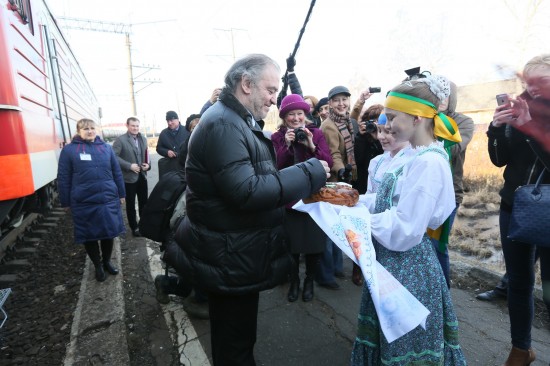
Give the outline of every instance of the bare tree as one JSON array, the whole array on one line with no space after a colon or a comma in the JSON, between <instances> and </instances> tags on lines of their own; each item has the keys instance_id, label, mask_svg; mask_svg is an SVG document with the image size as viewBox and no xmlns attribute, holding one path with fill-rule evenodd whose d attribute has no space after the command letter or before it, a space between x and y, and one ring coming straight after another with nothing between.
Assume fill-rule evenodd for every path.
<instances>
[{"instance_id":1,"label":"bare tree","mask_svg":"<svg viewBox=\"0 0 550 366\"><path fill-rule=\"evenodd\" d=\"M513 62L514 67L521 68L529 54L536 50L547 49L548 35L548 17L550 13L549 3L545 0L525 0L523 1L501 0L511 16L514 22L513 27L515 30L514 39L508 41L515 43L516 51L514 54L516 58Z\"/></svg>"}]
</instances>

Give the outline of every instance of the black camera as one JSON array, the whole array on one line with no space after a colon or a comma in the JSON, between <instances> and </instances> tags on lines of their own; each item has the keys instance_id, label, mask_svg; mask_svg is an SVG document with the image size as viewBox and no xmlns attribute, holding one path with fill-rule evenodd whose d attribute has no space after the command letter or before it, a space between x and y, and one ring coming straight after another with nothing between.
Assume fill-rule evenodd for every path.
<instances>
[{"instance_id":1,"label":"black camera","mask_svg":"<svg viewBox=\"0 0 550 366\"><path fill-rule=\"evenodd\" d=\"M374 119L373 119L366 121L366 132L369 133L373 133L377 132L377 126Z\"/></svg>"},{"instance_id":2,"label":"black camera","mask_svg":"<svg viewBox=\"0 0 550 366\"><path fill-rule=\"evenodd\" d=\"M381 92L381 87L369 87L369 93L377 93Z\"/></svg>"},{"instance_id":3,"label":"black camera","mask_svg":"<svg viewBox=\"0 0 550 366\"><path fill-rule=\"evenodd\" d=\"M302 141L307 140L307 133L302 129L304 128L296 128L294 129L295 139L297 141Z\"/></svg>"}]
</instances>

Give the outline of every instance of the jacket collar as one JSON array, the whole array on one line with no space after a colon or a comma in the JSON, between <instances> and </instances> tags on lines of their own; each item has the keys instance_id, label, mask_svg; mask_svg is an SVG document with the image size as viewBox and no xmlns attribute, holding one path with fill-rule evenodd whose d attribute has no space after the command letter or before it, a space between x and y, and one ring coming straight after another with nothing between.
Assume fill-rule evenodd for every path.
<instances>
[{"instance_id":1,"label":"jacket collar","mask_svg":"<svg viewBox=\"0 0 550 366\"><path fill-rule=\"evenodd\" d=\"M219 99L221 101L231 109L235 111L253 130L254 128L253 117L247 109L241 104L230 90L225 86L220 94ZM254 121L259 125L260 129L263 129L265 122L262 120Z\"/></svg>"}]
</instances>

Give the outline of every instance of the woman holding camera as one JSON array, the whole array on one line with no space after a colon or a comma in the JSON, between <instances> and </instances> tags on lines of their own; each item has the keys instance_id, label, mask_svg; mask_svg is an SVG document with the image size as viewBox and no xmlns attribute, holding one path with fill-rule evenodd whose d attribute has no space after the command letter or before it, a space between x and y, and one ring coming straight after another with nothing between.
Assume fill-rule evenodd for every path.
<instances>
[{"instance_id":1,"label":"woman holding camera","mask_svg":"<svg viewBox=\"0 0 550 366\"><path fill-rule=\"evenodd\" d=\"M283 98L279 111L279 116L283 119L283 123L276 132L272 134L271 138L276 152L278 169L282 169L307 160L314 157L326 161L331 168L332 159L329 149L322 132L310 121L306 119L306 113L310 112L310 107L299 94L291 94ZM285 229L294 259L294 263L291 272L291 282L288 294L288 301L293 302L297 300L300 286L299 269L299 254L304 252L306 261L306 276L304 280L302 298L306 302L312 300L314 292L313 283L317 267L326 242L326 236L307 213L295 211L291 207L297 202L292 202L286 206L286 212Z\"/></svg>"}]
</instances>

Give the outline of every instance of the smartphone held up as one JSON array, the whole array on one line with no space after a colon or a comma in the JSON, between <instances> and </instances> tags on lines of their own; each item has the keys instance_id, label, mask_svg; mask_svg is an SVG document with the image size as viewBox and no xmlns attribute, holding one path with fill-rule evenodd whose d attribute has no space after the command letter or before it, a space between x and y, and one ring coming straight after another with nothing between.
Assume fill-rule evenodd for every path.
<instances>
[{"instance_id":1,"label":"smartphone held up","mask_svg":"<svg viewBox=\"0 0 550 366\"><path fill-rule=\"evenodd\" d=\"M501 109L501 111L508 110L510 110L512 107L508 94L497 94L496 97L497 105L500 106L505 106L507 107ZM503 119L507 122L511 121L514 119L513 115L510 116Z\"/></svg>"},{"instance_id":2,"label":"smartphone held up","mask_svg":"<svg viewBox=\"0 0 550 366\"><path fill-rule=\"evenodd\" d=\"M511 107L510 102L508 95L509 94L498 94L496 97L497 102L498 106L507 105L510 107Z\"/></svg>"}]
</instances>

